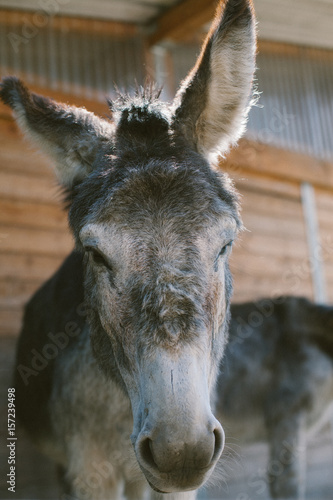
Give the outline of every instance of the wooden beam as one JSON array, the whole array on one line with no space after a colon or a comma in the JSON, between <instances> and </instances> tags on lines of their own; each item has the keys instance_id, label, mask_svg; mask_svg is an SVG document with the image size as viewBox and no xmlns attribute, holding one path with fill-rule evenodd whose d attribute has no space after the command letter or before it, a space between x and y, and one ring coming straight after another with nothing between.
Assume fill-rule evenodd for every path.
<instances>
[{"instance_id":1,"label":"wooden beam","mask_svg":"<svg viewBox=\"0 0 333 500\"><path fill-rule=\"evenodd\" d=\"M34 12L40 15L53 16L54 14L69 17L107 20L125 22L131 22L135 24L143 24L155 18L158 14L160 10L160 6L156 3L147 1L133 1L113 0L109 1L103 0L9 0L0 0L0 7L9 9Z\"/></svg>"},{"instance_id":2,"label":"wooden beam","mask_svg":"<svg viewBox=\"0 0 333 500\"><path fill-rule=\"evenodd\" d=\"M305 181L326 190L333 190L333 163L302 154L289 151L268 145L242 139L239 144L239 147L231 151L227 158L220 161L219 167L231 175L240 175L245 176L246 172L255 173L274 178L278 180L287 180L293 182L300 183Z\"/></svg>"},{"instance_id":3,"label":"wooden beam","mask_svg":"<svg viewBox=\"0 0 333 500\"><path fill-rule=\"evenodd\" d=\"M286 43L277 42L273 42L268 40L259 39L258 44L258 52L261 54L273 55L277 55L287 57L301 58L305 58L314 60L318 61L323 60L327 62L333 62L333 52L332 50L317 48L312 48Z\"/></svg>"},{"instance_id":4,"label":"wooden beam","mask_svg":"<svg viewBox=\"0 0 333 500\"><path fill-rule=\"evenodd\" d=\"M138 34L138 28L135 24L116 21L91 19L54 15L47 15L46 13L17 10L4 9L0 8L0 24L9 27L22 28L26 27L30 32L34 29L40 29L44 27L50 27L56 30L82 33L87 34L109 35L111 37L131 37Z\"/></svg>"},{"instance_id":5,"label":"wooden beam","mask_svg":"<svg viewBox=\"0 0 333 500\"><path fill-rule=\"evenodd\" d=\"M205 24L212 20L217 6L217 0L189 0L184 1L169 9L161 16L160 16L152 27L154 31L148 38L148 42L150 46L157 44L164 40L181 41L195 35L200 28Z\"/></svg>"}]
</instances>

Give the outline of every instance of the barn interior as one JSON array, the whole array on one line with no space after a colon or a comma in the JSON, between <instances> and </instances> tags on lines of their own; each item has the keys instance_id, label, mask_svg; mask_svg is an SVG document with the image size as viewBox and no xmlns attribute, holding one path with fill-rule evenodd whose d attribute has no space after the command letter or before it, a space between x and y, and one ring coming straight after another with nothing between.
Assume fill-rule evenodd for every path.
<instances>
[{"instance_id":1,"label":"barn interior","mask_svg":"<svg viewBox=\"0 0 333 500\"><path fill-rule=\"evenodd\" d=\"M304 296L319 303L333 303L333 60L333 0L254 0L259 34L256 80L255 84L259 99L251 111L245 136L226 158L220 160L219 167L230 175L241 195L243 220L246 228L233 250L231 268L234 278L234 302L286 295ZM181 81L192 67L215 11L217 0L30 0L0 0L0 76L15 75L23 79L30 89L59 101L85 107L103 117L109 115L105 97L115 95L117 89L132 92L134 82L142 86L148 77L163 86L162 99L171 101ZM2 443L6 435L7 390L10 385L16 340L20 330L24 305L41 284L52 275L73 247L60 192L47 160L24 141L8 108L0 103L0 293L1 393L0 410ZM0 498L51 500L59 497L54 466L31 447L23 434L18 444L18 485L16 494L8 494L6 481L7 453L5 446L1 446ZM224 485L201 491L199 498L237 500L268 498L267 485L258 490L253 485L263 478L267 452L266 444L257 443L240 450L236 442L234 457ZM333 412L327 418L308 443L306 498L320 500L332 498Z\"/></svg>"}]
</instances>

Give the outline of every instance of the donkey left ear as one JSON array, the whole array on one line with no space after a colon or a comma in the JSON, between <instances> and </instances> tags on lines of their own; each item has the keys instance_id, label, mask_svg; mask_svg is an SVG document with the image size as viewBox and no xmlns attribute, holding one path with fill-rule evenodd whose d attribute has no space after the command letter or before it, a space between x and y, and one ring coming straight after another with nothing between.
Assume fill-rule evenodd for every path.
<instances>
[{"instance_id":1,"label":"donkey left ear","mask_svg":"<svg viewBox=\"0 0 333 500\"><path fill-rule=\"evenodd\" d=\"M113 129L112 124L81 108L56 103L52 100L30 92L19 79L12 77L5 77L0 84L0 99L12 108L16 119L20 127L32 141L36 143L42 151L56 160L55 168L56 174L61 184L68 188L81 181L92 171L94 161L99 150L112 140Z\"/></svg>"},{"instance_id":2,"label":"donkey left ear","mask_svg":"<svg viewBox=\"0 0 333 500\"><path fill-rule=\"evenodd\" d=\"M195 66L183 83L175 98L175 109L173 127L176 132L183 134L188 142L199 152L208 157L213 153L223 154L236 142L244 131L247 117L251 104L250 98L255 67L256 41L256 26L253 7L251 0L229 0L220 3L215 20L203 46L201 54Z\"/></svg>"}]
</instances>

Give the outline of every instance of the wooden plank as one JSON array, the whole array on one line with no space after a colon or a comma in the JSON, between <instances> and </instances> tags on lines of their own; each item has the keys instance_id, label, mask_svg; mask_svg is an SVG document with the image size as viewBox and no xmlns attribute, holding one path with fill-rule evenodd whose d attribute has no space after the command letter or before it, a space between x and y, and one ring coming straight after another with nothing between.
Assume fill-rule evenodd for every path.
<instances>
[{"instance_id":1,"label":"wooden plank","mask_svg":"<svg viewBox=\"0 0 333 500\"><path fill-rule=\"evenodd\" d=\"M326 288L327 296L329 303L332 299L333 287L333 280L330 278L333 274L333 239L332 224L333 202L333 196L317 190L316 195L317 214L319 227L319 234L321 250L323 261L324 272L326 283Z\"/></svg>"},{"instance_id":2,"label":"wooden plank","mask_svg":"<svg viewBox=\"0 0 333 500\"><path fill-rule=\"evenodd\" d=\"M0 224L12 225L12 227L37 228L42 228L52 230L54 229L66 232L68 231L67 216L66 212L62 210L60 206L45 204L25 202L20 200L10 200L0 199Z\"/></svg>"},{"instance_id":3,"label":"wooden plank","mask_svg":"<svg viewBox=\"0 0 333 500\"><path fill-rule=\"evenodd\" d=\"M231 177L235 183L237 190L241 193L244 191L249 191L266 194L273 196L278 196L285 199L290 198L299 201L300 199L300 188L298 183L293 183L280 178L275 178L272 176L266 176L256 173L247 171L240 175L231 174Z\"/></svg>"},{"instance_id":4,"label":"wooden plank","mask_svg":"<svg viewBox=\"0 0 333 500\"><path fill-rule=\"evenodd\" d=\"M42 155L36 152L31 143L27 140L19 129L13 117L1 115L0 118L0 169L20 171L27 173L33 173L39 176L41 175L50 177L54 176L50 167L51 161Z\"/></svg>"},{"instance_id":5,"label":"wooden plank","mask_svg":"<svg viewBox=\"0 0 333 500\"><path fill-rule=\"evenodd\" d=\"M17 336L20 331L22 326L23 310L21 307L16 309L0 309L0 336Z\"/></svg>"},{"instance_id":6,"label":"wooden plank","mask_svg":"<svg viewBox=\"0 0 333 500\"><path fill-rule=\"evenodd\" d=\"M269 216L281 216L287 218L297 219L299 222L303 222L303 215L300 200L289 199L285 199L277 196L273 196L266 192L258 192L245 190L241 193L242 195L241 203L245 217L248 212L262 214Z\"/></svg>"},{"instance_id":7,"label":"wooden plank","mask_svg":"<svg viewBox=\"0 0 333 500\"><path fill-rule=\"evenodd\" d=\"M16 309L23 308L29 299L36 291L40 286L40 282L35 280L23 280L19 278L10 280L4 279L0 280L0 309Z\"/></svg>"},{"instance_id":8,"label":"wooden plank","mask_svg":"<svg viewBox=\"0 0 333 500\"><path fill-rule=\"evenodd\" d=\"M8 282L12 280L28 280L38 282L42 282L49 278L60 266L64 259L64 256L44 256L24 253L24 248L20 253L15 254L11 253L0 253L0 280L4 280Z\"/></svg>"},{"instance_id":9,"label":"wooden plank","mask_svg":"<svg viewBox=\"0 0 333 500\"><path fill-rule=\"evenodd\" d=\"M323 189L318 188L317 187L315 191L316 195L316 203L318 210L327 210L331 212L332 214L333 210L333 193L331 192L324 191Z\"/></svg>"},{"instance_id":10,"label":"wooden plank","mask_svg":"<svg viewBox=\"0 0 333 500\"><path fill-rule=\"evenodd\" d=\"M282 262L278 256L264 255L257 256L251 255L247 252L240 254L236 252L231 260L230 267L234 276L242 276L244 280L250 278L261 280L263 279L270 283L274 283L281 280L289 285L293 285L301 281L309 281L311 284L311 270L307 259L298 259L294 257L288 257Z\"/></svg>"},{"instance_id":11,"label":"wooden plank","mask_svg":"<svg viewBox=\"0 0 333 500\"><path fill-rule=\"evenodd\" d=\"M287 238L285 237L303 239L305 245L306 243L305 226L298 221L288 220L282 217L273 217L260 214L252 214L247 211L244 214L243 221L247 230L254 234L261 234L270 237L271 235L278 236L281 238Z\"/></svg>"},{"instance_id":12,"label":"wooden plank","mask_svg":"<svg viewBox=\"0 0 333 500\"><path fill-rule=\"evenodd\" d=\"M299 206L295 204L294 206L285 206L276 204L276 207L271 207L268 205L264 205L265 200L259 200L263 203L258 203L256 204L251 201L249 202L246 195L244 195L244 200L246 199L242 206L242 213L243 219L245 222L248 216L256 216L274 220L279 219L286 221L290 220L291 221L296 224L304 225L304 222L301 211ZM272 206L275 200L272 196Z\"/></svg>"},{"instance_id":13,"label":"wooden plank","mask_svg":"<svg viewBox=\"0 0 333 500\"><path fill-rule=\"evenodd\" d=\"M17 172L1 171L0 169L0 196L5 199L14 199L16 200L49 204L60 206L61 197L61 192L59 186L56 187L55 180L53 186L48 178L40 178L36 176L27 176Z\"/></svg>"},{"instance_id":14,"label":"wooden plank","mask_svg":"<svg viewBox=\"0 0 333 500\"><path fill-rule=\"evenodd\" d=\"M55 182L56 178L52 166L52 160L48 159L37 151L33 151L33 146L27 143L23 137L17 141L13 141L4 145L0 145L0 171L6 171L20 173L26 176L32 175L38 177L38 178L43 177L49 180L50 185Z\"/></svg>"},{"instance_id":15,"label":"wooden plank","mask_svg":"<svg viewBox=\"0 0 333 500\"><path fill-rule=\"evenodd\" d=\"M205 3L200 0L184 0L184 1L170 8L163 14L151 25L151 29L154 29L153 33L148 37L148 42L151 46L165 40L182 41L195 35L200 28L213 19L217 4L216 0L205 0Z\"/></svg>"},{"instance_id":16,"label":"wooden plank","mask_svg":"<svg viewBox=\"0 0 333 500\"><path fill-rule=\"evenodd\" d=\"M13 15L13 11L2 7L3 2L0 2L0 14L1 24L5 24L6 28L19 28L29 25L33 27L41 23L48 25L53 29L82 33L86 35L89 34L108 35L116 38L133 37L137 35L139 31L136 24L128 22L123 22L99 19L86 19L78 17L73 17L54 15L48 17L44 11L44 17L42 18L42 12L34 8L35 12L29 12L25 10L20 11L15 8L15 15ZM12 0L11 1L12 8Z\"/></svg>"},{"instance_id":17,"label":"wooden plank","mask_svg":"<svg viewBox=\"0 0 333 500\"><path fill-rule=\"evenodd\" d=\"M275 176L277 180L286 180L299 183L305 181L312 183L315 186L319 186L327 191L333 189L333 163L331 162L316 159L306 155L292 152L256 142L243 139L240 141L239 146L231 151L228 158L220 161L219 167L223 170L242 174L247 171L271 176Z\"/></svg>"},{"instance_id":18,"label":"wooden plank","mask_svg":"<svg viewBox=\"0 0 333 500\"><path fill-rule=\"evenodd\" d=\"M327 284L329 285L330 283L331 287L328 286L328 291L330 287L331 289L333 284L333 260L331 259L330 261L326 262L325 261L325 265ZM333 289L332 288L332 293L333 293Z\"/></svg>"},{"instance_id":19,"label":"wooden plank","mask_svg":"<svg viewBox=\"0 0 333 500\"><path fill-rule=\"evenodd\" d=\"M320 235L321 239L320 243L323 262L324 262L324 266L325 268L329 265L333 263L333 237L331 233L332 232L324 232L322 231Z\"/></svg>"},{"instance_id":20,"label":"wooden plank","mask_svg":"<svg viewBox=\"0 0 333 500\"><path fill-rule=\"evenodd\" d=\"M286 269L290 269L300 264L299 259L292 256L283 254L275 256L273 261L271 255L254 254L250 256L248 252L241 247L236 243L233 250L230 260L230 266L233 271L242 274L252 276L263 276L263 269L264 271L265 278L270 279L280 276L281 278L281 273Z\"/></svg>"},{"instance_id":21,"label":"wooden plank","mask_svg":"<svg viewBox=\"0 0 333 500\"><path fill-rule=\"evenodd\" d=\"M249 301L258 300L264 298L273 298L282 295L290 295L306 297L313 301L313 296L312 289L310 283L300 289L296 289L295 291L290 291L289 287L282 287L274 289L265 286L262 288L256 288L255 285L247 284L246 288L242 286L237 286L237 279L234 289L234 293L232 299L232 303L241 303Z\"/></svg>"},{"instance_id":22,"label":"wooden plank","mask_svg":"<svg viewBox=\"0 0 333 500\"><path fill-rule=\"evenodd\" d=\"M1 146L2 146L9 142L18 140L20 135L19 129L14 119L11 115L3 114L0 117L0 128L1 132L0 137L0 142Z\"/></svg>"},{"instance_id":23,"label":"wooden plank","mask_svg":"<svg viewBox=\"0 0 333 500\"><path fill-rule=\"evenodd\" d=\"M313 292L311 279L307 274L300 278L299 276L281 272L281 275L276 277L275 279L266 279L261 275L249 276L234 270L234 292L236 297L238 292L244 294L248 294L247 300L257 298L284 295L301 295L313 296Z\"/></svg>"},{"instance_id":24,"label":"wooden plank","mask_svg":"<svg viewBox=\"0 0 333 500\"><path fill-rule=\"evenodd\" d=\"M249 257L250 259L252 254L261 255L269 255L273 257L280 256L282 253L291 257L301 259L306 259L308 258L306 245L301 241L289 238L282 238L277 235L272 235L268 238L260 234L246 233L239 238L237 245L245 251L249 253Z\"/></svg>"},{"instance_id":25,"label":"wooden plank","mask_svg":"<svg viewBox=\"0 0 333 500\"><path fill-rule=\"evenodd\" d=\"M305 58L317 61L322 61L333 62L333 50L318 48L301 46L288 43L272 41L267 39L258 39L258 51L260 54L277 55L287 57L291 57L297 59L301 58Z\"/></svg>"},{"instance_id":26,"label":"wooden plank","mask_svg":"<svg viewBox=\"0 0 333 500\"><path fill-rule=\"evenodd\" d=\"M273 294L278 295L286 293L302 295L302 287L312 290L312 285L311 278L307 275L300 277L296 275L291 275L282 271L279 275L265 277L262 273L261 275L253 274L254 275L245 274L234 268L233 273L235 290L239 286L245 290L247 289L255 291L261 295L265 295L269 296Z\"/></svg>"},{"instance_id":27,"label":"wooden plank","mask_svg":"<svg viewBox=\"0 0 333 500\"><path fill-rule=\"evenodd\" d=\"M64 231L51 231L36 229L20 229L9 227L11 226L0 225L0 253L9 253L9 252L21 254L23 248L26 255L33 255L66 256L73 248L74 244L71 235L63 232Z\"/></svg>"},{"instance_id":28,"label":"wooden plank","mask_svg":"<svg viewBox=\"0 0 333 500\"><path fill-rule=\"evenodd\" d=\"M329 261L325 261L325 269L326 273L325 274L327 285L328 292L330 288L331 289L333 294L332 284L333 286L333 261L332 259Z\"/></svg>"},{"instance_id":29,"label":"wooden plank","mask_svg":"<svg viewBox=\"0 0 333 500\"><path fill-rule=\"evenodd\" d=\"M235 276L235 280L233 300L235 302L240 302L256 300L263 298L276 297L284 295L304 296L313 299L312 287L310 282L305 283L301 283L291 289L289 285L282 282L273 283L270 281L268 282L258 283L257 279L250 280L246 280L242 277ZM237 283L240 282L240 285Z\"/></svg>"}]
</instances>

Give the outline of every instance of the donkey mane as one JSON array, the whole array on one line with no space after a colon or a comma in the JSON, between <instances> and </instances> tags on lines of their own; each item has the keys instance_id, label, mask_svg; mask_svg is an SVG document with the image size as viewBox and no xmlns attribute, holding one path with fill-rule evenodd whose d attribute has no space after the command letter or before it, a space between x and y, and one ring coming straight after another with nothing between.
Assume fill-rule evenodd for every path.
<instances>
[{"instance_id":1,"label":"donkey mane","mask_svg":"<svg viewBox=\"0 0 333 500\"><path fill-rule=\"evenodd\" d=\"M118 88L115 83L115 89L116 93L114 98L107 97L107 101L109 108L112 112L118 112L127 107L132 103L140 105L141 107L142 103L149 104L157 104L155 103L164 104L159 100L164 86L159 86L153 81L147 78L144 85L140 85L136 82L134 93L123 91Z\"/></svg>"}]
</instances>

